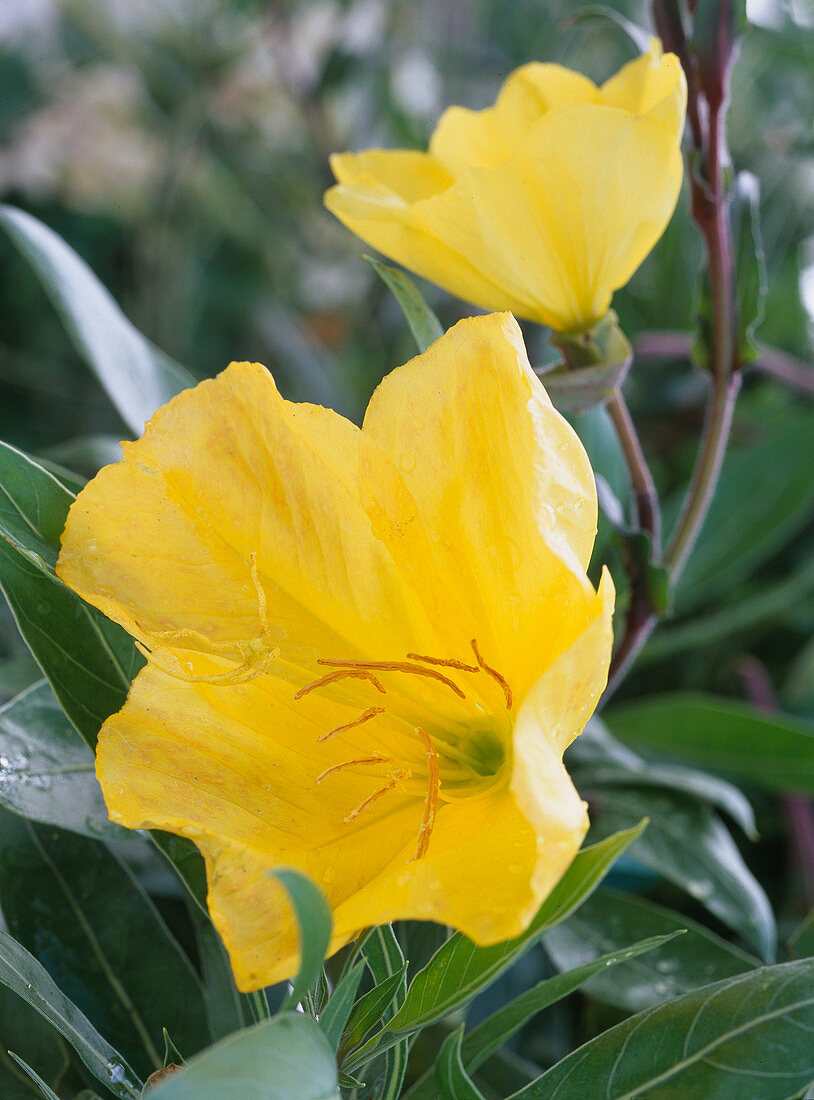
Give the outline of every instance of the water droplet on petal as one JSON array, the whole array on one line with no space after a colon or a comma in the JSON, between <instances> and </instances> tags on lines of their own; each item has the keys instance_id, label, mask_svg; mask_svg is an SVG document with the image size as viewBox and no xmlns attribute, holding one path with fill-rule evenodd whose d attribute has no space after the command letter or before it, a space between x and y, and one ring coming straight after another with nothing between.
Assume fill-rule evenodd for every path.
<instances>
[{"instance_id":1,"label":"water droplet on petal","mask_svg":"<svg viewBox=\"0 0 814 1100\"><path fill-rule=\"evenodd\" d=\"M416 464L416 455L415 451L410 451L402 455L400 461L400 465L403 472L408 473L414 471Z\"/></svg>"}]
</instances>

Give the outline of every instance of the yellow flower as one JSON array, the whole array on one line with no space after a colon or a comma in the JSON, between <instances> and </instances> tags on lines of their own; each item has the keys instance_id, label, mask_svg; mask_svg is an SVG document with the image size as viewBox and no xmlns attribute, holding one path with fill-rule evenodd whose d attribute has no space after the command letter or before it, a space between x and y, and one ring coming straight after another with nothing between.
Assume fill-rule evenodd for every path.
<instances>
[{"instance_id":1,"label":"yellow flower","mask_svg":"<svg viewBox=\"0 0 814 1100\"><path fill-rule=\"evenodd\" d=\"M680 144L686 101L686 83L677 57L663 54L656 38L648 51L601 86L556 64L529 63L509 75L493 107L479 112L453 106L444 113L430 141L429 152L376 150L334 156L330 162L338 182L324 197L327 207L356 234L388 256L462 298L487 309L505 309L563 332L588 328L608 311L613 291L626 283L662 234L674 210L682 179Z\"/></svg>"},{"instance_id":2,"label":"yellow flower","mask_svg":"<svg viewBox=\"0 0 814 1100\"><path fill-rule=\"evenodd\" d=\"M68 585L130 631L149 658L121 711L106 722L98 742L98 773L112 818L131 828L162 828L192 838L207 859L210 912L227 945L239 987L250 990L291 975L297 967L297 934L287 902L270 870L282 864L299 868L322 886L334 910L334 951L365 926L404 917L449 922L483 944L520 934L579 848L586 826L586 812L561 762L563 750L584 726L605 683L611 642L612 583L606 575L596 593L585 575L597 523L595 486L585 452L529 367L517 323L506 314L464 320L423 354L387 377L373 396L361 430L328 409L283 401L264 367L242 362L177 397L155 414L140 441L126 444L123 462L106 467L80 494L69 515L57 572Z\"/></svg>"}]
</instances>

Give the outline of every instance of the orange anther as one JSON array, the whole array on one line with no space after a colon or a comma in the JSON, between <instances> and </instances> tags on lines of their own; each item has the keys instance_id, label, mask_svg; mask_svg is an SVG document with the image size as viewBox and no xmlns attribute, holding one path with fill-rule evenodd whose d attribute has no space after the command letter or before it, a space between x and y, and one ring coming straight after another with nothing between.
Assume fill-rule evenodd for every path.
<instances>
[{"instance_id":1,"label":"orange anther","mask_svg":"<svg viewBox=\"0 0 814 1100\"><path fill-rule=\"evenodd\" d=\"M345 761L332 766L326 769L316 777L316 783L319 783L329 776L345 768L358 765L367 765L392 762L392 758L379 753L372 755L372 756Z\"/></svg>"},{"instance_id":2,"label":"orange anther","mask_svg":"<svg viewBox=\"0 0 814 1100\"><path fill-rule=\"evenodd\" d=\"M447 659L434 657L415 653L408 653L407 657L413 660L422 661L429 664L453 668L454 669L474 673L480 671L479 666L473 666L454 658Z\"/></svg>"},{"instance_id":3,"label":"orange anther","mask_svg":"<svg viewBox=\"0 0 814 1100\"><path fill-rule=\"evenodd\" d=\"M386 693L383 685L373 673L362 669L347 668L337 670L307 684L294 695L294 699L298 700L310 692L328 684L344 678L368 679L380 693Z\"/></svg>"},{"instance_id":4,"label":"orange anther","mask_svg":"<svg viewBox=\"0 0 814 1100\"><path fill-rule=\"evenodd\" d=\"M355 819L365 809L385 794L392 790L404 779L409 778L411 773L406 770L398 769L390 778L388 783L367 798L344 818L344 823L349 823Z\"/></svg>"},{"instance_id":5,"label":"orange anther","mask_svg":"<svg viewBox=\"0 0 814 1100\"><path fill-rule=\"evenodd\" d=\"M342 667L351 669L404 672L432 678L443 683L462 699L466 698L463 692L452 680L430 668L425 668L419 665L406 662L384 661L354 661L339 659L318 659L317 663L322 665Z\"/></svg>"},{"instance_id":6,"label":"orange anther","mask_svg":"<svg viewBox=\"0 0 814 1100\"><path fill-rule=\"evenodd\" d=\"M357 719L337 727L322 735L318 738L318 742L323 742L337 734L362 724L366 722L379 714L384 713L384 708L380 707L371 707L362 713Z\"/></svg>"},{"instance_id":7,"label":"orange anther","mask_svg":"<svg viewBox=\"0 0 814 1100\"><path fill-rule=\"evenodd\" d=\"M471 645L479 665L482 670L496 680L503 690L505 697L507 710L512 708L513 698L511 687L505 679L500 673L485 662L479 650L476 639L471 639Z\"/></svg>"}]
</instances>

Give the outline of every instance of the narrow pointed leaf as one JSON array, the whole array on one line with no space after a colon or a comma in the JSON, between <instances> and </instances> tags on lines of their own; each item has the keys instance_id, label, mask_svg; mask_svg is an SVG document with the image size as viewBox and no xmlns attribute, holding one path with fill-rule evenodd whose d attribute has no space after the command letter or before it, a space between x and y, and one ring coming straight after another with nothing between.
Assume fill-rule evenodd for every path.
<instances>
[{"instance_id":1,"label":"narrow pointed leaf","mask_svg":"<svg viewBox=\"0 0 814 1100\"><path fill-rule=\"evenodd\" d=\"M609 1100L669 1100L680 1097L785 1100L798 1095L814 1081L814 959L769 966L707 986L633 1016L588 1042L513 1096L513 1100L583 1100L597 1095Z\"/></svg>"},{"instance_id":2,"label":"narrow pointed leaf","mask_svg":"<svg viewBox=\"0 0 814 1100\"><path fill-rule=\"evenodd\" d=\"M19 1067L20 1066L36 1085L43 1096L48 1100L60 1100L60 1098L25 1061L12 1051L8 1051L9 1055Z\"/></svg>"},{"instance_id":3,"label":"narrow pointed leaf","mask_svg":"<svg viewBox=\"0 0 814 1100\"><path fill-rule=\"evenodd\" d=\"M87 1018L58 987L43 966L7 933L0 931L0 982L21 997L57 1030L70 1043L90 1072L121 1100L138 1100L142 1084L135 1073L116 1050L100 1035Z\"/></svg>"},{"instance_id":4,"label":"narrow pointed leaf","mask_svg":"<svg viewBox=\"0 0 814 1100\"><path fill-rule=\"evenodd\" d=\"M385 264L370 256L364 256L366 260L392 292L403 312L420 352L424 351L443 334L444 330L435 314L427 305L411 278L404 271Z\"/></svg>"},{"instance_id":5,"label":"narrow pointed leaf","mask_svg":"<svg viewBox=\"0 0 814 1100\"><path fill-rule=\"evenodd\" d=\"M365 963L360 961L348 972L337 986L329 1000L319 1019L319 1024L335 1051L338 1047L354 1003L355 997L365 969Z\"/></svg>"},{"instance_id":6,"label":"narrow pointed leaf","mask_svg":"<svg viewBox=\"0 0 814 1100\"><path fill-rule=\"evenodd\" d=\"M29 1064L36 1066L41 1077L53 1088L59 1087L70 1067L70 1055L68 1046L57 1030L9 988L0 983L0 1096L5 1100L31 1100L37 1093L34 1083L23 1080L17 1067L8 1052L12 1050Z\"/></svg>"},{"instance_id":7,"label":"narrow pointed leaf","mask_svg":"<svg viewBox=\"0 0 814 1100\"><path fill-rule=\"evenodd\" d=\"M0 224L27 261L32 265L59 315L73 344L104 387L125 422L136 434L140 434L146 421L158 407L195 382L190 374L148 341L127 319L109 293L82 259L54 232L31 215L8 205L0 205Z\"/></svg>"},{"instance_id":8,"label":"narrow pointed leaf","mask_svg":"<svg viewBox=\"0 0 814 1100\"><path fill-rule=\"evenodd\" d=\"M461 1046L464 1029L463 1024L446 1038L439 1051L435 1069L435 1078L444 1100L484 1100L483 1095L475 1085L465 1070L461 1055Z\"/></svg>"},{"instance_id":9,"label":"narrow pointed leaf","mask_svg":"<svg viewBox=\"0 0 814 1100\"><path fill-rule=\"evenodd\" d=\"M586 983L585 990L591 997L629 1012L637 1012L718 980L750 971L758 967L759 961L687 917L641 898L600 888L573 916L548 932L543 942L547 952L561 971L568 971L584 965L641 937L666 936L678 930L687 930L684 935L665 940L664 944L642 956L624 962L607 972L600 971Z\"/></svg>"},{"instance_id":10,"label":"narrow pointed leaf","mask_svg":"<svg viewBox=\"0 0 814 1100\"><path fill-rule=\"evenodd\" d=\"M342 1040L342 1047L347 1050L351 1050L364 1040L369 1031L382 1022L385 1011L392 1003L397 991L401 988L406 988L406 976L407 966L405 962L401 968L365 994L353 1005Z\"/></svg>"}]
</instances>

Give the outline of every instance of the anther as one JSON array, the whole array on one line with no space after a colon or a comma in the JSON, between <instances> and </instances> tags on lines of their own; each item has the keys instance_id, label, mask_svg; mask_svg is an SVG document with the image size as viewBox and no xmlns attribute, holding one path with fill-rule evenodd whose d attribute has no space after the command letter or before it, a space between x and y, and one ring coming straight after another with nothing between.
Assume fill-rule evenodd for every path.
<instances>
[{"instance_id":1,"label":"anther","mask_svg":"<svg viewBox=\"0 0 814 1100\"><path fill-rule=\"evenodd\" d=\"M462 699L466 698L465 694L452 680L431 668L425 668L420 665L407 662L383 661L354 661L338 659L326 659L322 658L317 660L318 664L352 669L384 671L395 671L419 675L432 678L443 683Z\"/></svg>"},{"instance_id":2,"label":"anther","mask_svg":"<svg viewBox=\"0 0 814 1100\"><path fill-rule=\"evenodd\" d=\"M380 753L376 753L368 757L349 760L334 765L326 769L316 777L315 783L319 783L331 775L351 766L376 764L392 762L392 758Z\"/></svg>"},{"instance_id":3,"label":"anther","mask_svg":"<svg viewBox=\"0 0 814 1100\"><path fill-rule=\"evenodd\" d=\"M423 729L417 727L417 732L424 742L428 765L428 784L423 817L419 829L417 846L413 861L421 859L427 852L437 813L440 787L439 761L437 752L431 739Z\"/></svg>"},{"instance_id":4,"label":"anther","mask_svg":"<svg viewBox=\"0 0 814 1100\"><path fill-rule=\"evenodd\" d=\"M318 737L318 742L324 742L335 735L362 724L368 721L379 714L384 713L384 708L380 707L371 707L365 711L356 719L345 724L341 725Z\"/></svg>"},{"instance_id":5,"label":"anther","mask_svg":"<svg viewBox=\"0 0 814 1100\"><path fill-rule=\"evenodd\" d=\"M428 664L453 668L454 669L471 673L476 673L481 670L478 665L473 666L454 658L447 659L434 657L415 653L408 653L406 656L411 659L428 663Z\"/></svg>"},{"instance_id":6,"label":"anther","mask_svg":"<svg viewBox=\"0 0 814 1100\"><path fill-rule=\"evenodd\" d=\"M345 678L368 679L380 693L386 693L385 688L373 673L364 669L347 668L337 670L307 684L294 694L294 699L298 700L310 692L328 684Z\"/></svg>"},{"instance_id":7,"label":"anther","mask_svg":"<svg viewBox=\"0 0 814 1100\"><path fill-rule=\"evenodd\" d=\"M494 679L501 687L504 693L506 702L506 706L509 710L512 708L513 698L511 687L505 679L500 673L485 662L479 650L476 639L471 639L471 645L480 668Z\"/></svg>"},{"instance_id":8,"label":"anther","mask_svg":"<svg viewBox=\"0 0 814 1100\"><path fill-rule=\"evenodd\" d=\"M397 769L393 774L385 785L367 798L344 818L344 823L347 824L353 821L364 810L385 794L394 789L401 781L410 777L411 773L403 769Z\"/></svg>"}]
</instances>

